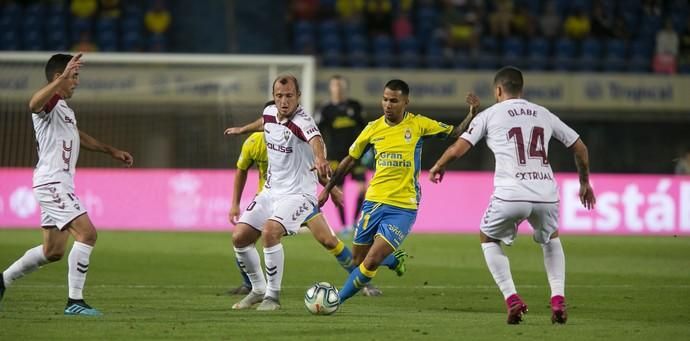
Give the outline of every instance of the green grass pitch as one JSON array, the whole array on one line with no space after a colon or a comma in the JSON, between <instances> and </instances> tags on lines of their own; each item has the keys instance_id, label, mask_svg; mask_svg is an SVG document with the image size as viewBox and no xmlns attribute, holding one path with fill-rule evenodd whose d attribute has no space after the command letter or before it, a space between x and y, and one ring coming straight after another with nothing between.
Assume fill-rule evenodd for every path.
<instances>
[{"instance_id":1,"label":"green grass pitch","mask_svg":"<svg viewBox=\"0 0 690 341\"><path fill-rule=\"evenodd\" d=\"M284 308L278 312L232 311L230 306L241 297L224 296L224 291L240 282L234 262L229 233L190 233L114 232L102 231L92 258L85 293L86 301L105 313L99 318L62 316L66 297L66 259L43 268L19 281L9 289L0 305L0 340L68 339L73 340L205 339L256 340L411 340L502 340L507 338L522 340L690 340L690 237L563 237L567 267L566 292L569 303L569 322L563 326L551 325L548 305L549 289L543 268L541 248L527 236L520 236L515 245L507 249L518 291L530 307L525 322L517 326L506 325L504 303L484 263L477 235L411 235L403 246L412 255L405 276L399 277L384 268L374 280L385 293L380 297L353 297L332 316L311 316L302 303L305 290L315 281L328 281L340 288L346 275L333 258L306 233L284 239L286 265L281 302ZM0 269L4 269L27 249L42 242L38 230L0 230Z\"/></svg>"}]
</instances>

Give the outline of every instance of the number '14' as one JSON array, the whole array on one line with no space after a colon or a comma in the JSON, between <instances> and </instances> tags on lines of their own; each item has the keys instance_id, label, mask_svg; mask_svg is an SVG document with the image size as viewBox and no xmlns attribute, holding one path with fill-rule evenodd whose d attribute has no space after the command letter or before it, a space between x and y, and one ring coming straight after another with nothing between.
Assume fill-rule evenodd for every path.
<instances>
[{"instance_id":1,"label":"number '14'","mask_svg":"<svg viewBox=\"0 0 690 341\"><path fill-rule=\"evenodd\" d=\"M544 130L542 127L534 126L531 132L528 154L529 158L540 158L543 165L549 165L546 150L544 143ZM513 127L508 132L508 140L514 139L519 165L526 165L526 156L523 136L521 127Z\"/></svg>"}]
</instances>

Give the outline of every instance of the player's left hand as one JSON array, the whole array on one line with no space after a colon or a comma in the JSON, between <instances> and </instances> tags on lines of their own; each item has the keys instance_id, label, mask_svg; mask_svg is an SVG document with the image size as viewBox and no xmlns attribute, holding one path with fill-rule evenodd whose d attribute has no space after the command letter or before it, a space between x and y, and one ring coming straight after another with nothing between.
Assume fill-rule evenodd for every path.
<instances>
[{"instance_id":1,"label":"player's left hand","mask_svg":"<svg viewBox=\"0 0 690 341\"><path fill-rule=\"evenodd\" d=\"M436 183L440 183L443 179L445 172L445 171L444 167L441 167L437 165L435 165L430 169L429 174L429 178L431 182Z\"/></svg>"},{"instance_id":2,"label":"player's left hand","mask_svg":"<svg viewBox=\"0 0 690 341\"><path fill-rule=\"evenodd\" d=\"M131 167L133 164L133 159L132 155L125 151L119 150L114 150L111 155L115 159L120 161L124 163L126 167Z\"/></svg>"},{"instance_id":3,"label":"player's left hand","mask_svg":"<svg viewBox=\"0 0 690 341\"><path fill-rule=\"evenodd\" d=\"M596 199L592 188L590 184L588 183L584 183L586 184L581 184L580 189L579 195L581 202L586 209L590 210L594 208L596 201Z\"/></svg>"},{"instance_id":4,"label":"player's left hand","mask_svg":"<svg viewBox=\"0 0 690 341\"><path fill-rule=\"evenodd\" d=\"M473 93L468 93L466 97L466 102L470 107L470 112L471 112L473 116L477 115L478 110L480 105L480 101L478 96Z\"/></svg>"},{"instance_id":5,"label":"player's left hand","mask_svg":"<svg viewBox=\"0 0 690 341\"><path fill-rule=\"evenodd\" d=\"M325 190L323 190L319 193L318 200L319 207L323 207L323 206L327 201L329 197L329 192Z\"/></svg>"}]
</instances>

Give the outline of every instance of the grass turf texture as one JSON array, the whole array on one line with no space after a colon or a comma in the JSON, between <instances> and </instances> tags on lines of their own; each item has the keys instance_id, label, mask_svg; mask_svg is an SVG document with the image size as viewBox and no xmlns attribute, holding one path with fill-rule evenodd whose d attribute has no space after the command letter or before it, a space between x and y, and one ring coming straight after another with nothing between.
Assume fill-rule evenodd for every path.
<instances>
[{"instance_id":1,"label":"grass turf texture","mask_svg":"<svg viewBox=\"0 0 690 341\"><path fill-rule=\"evenodd\" d=\"M686 340L690 338L690 237L563 237L567 267L566 292L569 303L569 320L566 326L552 326L548 307L549 289L543 268L541 248L527 236L520 236L515 246L507 248L517 289L531 309L520 326L507 326L504 303L485 265L476 235L412 235L403 246L414 257L408 260L408 272L401 278L382 268L374 281L385 293L380 297L355 296L332 316L311 316L303 306L303 293L314 281L328 281L340 288L346 275L333 258L307 234L285 238L286 272L283 281L282 310L277 312L233 311L229 307L241 297L223 295L224 291L240 282L234 262L229 233L163 233L102 231L93 254L85 292L86 301L106 315L99 318L62 316L66 295L66 254L62 261L47 266L20 280L8 289L0 306L0 340L36 339L239 339L263 340L352 339L356 340L437 339L500 340L504 338L529 340L542 339L587 340ZM4 269L27 249L40 243L41 234L36 230L0 230L0 269Z\"/></svg>"}]
</instances>

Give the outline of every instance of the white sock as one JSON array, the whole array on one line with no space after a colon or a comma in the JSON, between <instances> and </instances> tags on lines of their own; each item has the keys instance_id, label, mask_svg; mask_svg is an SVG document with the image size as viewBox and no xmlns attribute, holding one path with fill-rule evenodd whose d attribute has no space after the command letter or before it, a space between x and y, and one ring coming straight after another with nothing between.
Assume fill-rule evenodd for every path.
<instances>
[{"instance_id":1,"label":"white sock","mask_svg":"<svg viewBox=\"0 0 690 341\"><path fill-rule=\"evenodd\" d=\"M4 284L7 288L16 280L38 269L39 267L48 263L43 251L43 245L39 245L26 251L24 255L17 260L3 272Z\"/></svg>"},{"instance_id":2,"label":"white sock","mask_svg":"<svg viewBox=\"0 0 690 341\"><path fill-rule=\"evenodd\" d=\"M266 290L266 280L261 268L260 258L258 252L253 244L243 248L234 248L236 258L240 266L247 275L252 285L252 292L259 294L264 294Z\"/></svg>"},{"instance_id":3,"label":"white sock","mask_svg":"<svg viewBox=\"0 0 690 341\"><path fill-rule=\"evenodd\" d=\"M481 244L487 265L494 279L505 299L512 295L517 293L510 270L509 260L498 243L491 242Z\"/></svg>"},{"instance_id":4,"label":"white sock","mask_svg":"<svg viewBox=\"0 0 690 341\"><path fill-rule=\"evenodd\" d=\"M548 279L551 289L551 297L559 295L564 297L565 275L565 257L560 238L553 238L549 243L541 245L543 250L544 262Z\"/></svg>"},{"instance_id":5,"label":"white sock","mask_svg":"<svg viewBox=\"0 0 690 341\"><path fill-rule=\"evenodd\" d=\"M284 268L284 253L282 244L278 244L268 248L264 248L264 257L266 268L266 277L268 282L266 295L276 299L279 299Z\"/></svg>"},{"instance_id":6,"label":"white sock","mask_svg":"<svg viewBox=\"0 0 690 341\"><path fill-rule=\"evenodd\" d=\"M83 289L86 279L86 275L89 268L89 260L93 247L83 243L75 241L68 257L68 278L69 298L77 300L83 299Z\"/></svg>"}]
</instances>

